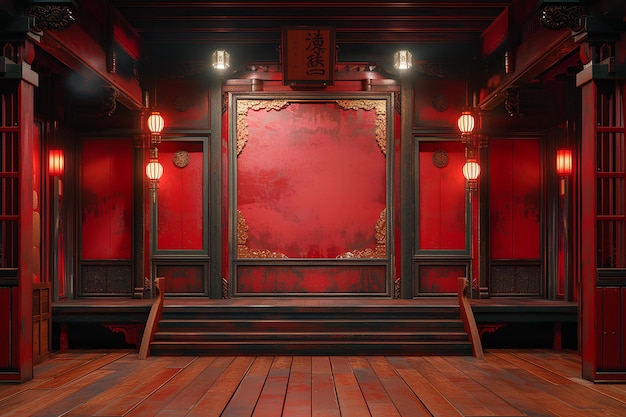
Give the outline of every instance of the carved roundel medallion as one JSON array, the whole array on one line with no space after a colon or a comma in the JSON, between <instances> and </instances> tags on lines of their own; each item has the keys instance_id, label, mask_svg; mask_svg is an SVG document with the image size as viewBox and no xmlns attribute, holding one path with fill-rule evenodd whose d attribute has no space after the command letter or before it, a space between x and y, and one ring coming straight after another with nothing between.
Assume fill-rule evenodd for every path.
<instances>
[{"instance_id":1,"label":"carved roundel medallion","mask_svg":"<svg viewBox=\"0 0 626 417\"><path fill-rule=\"evenodd\" d=\"M188 152L184 150L179 150L174 153L173 160L174 165L180 168L184 168L188 165L190 161L190 157Z\"/></svg>"},{"instance_id":2,"label":"carved roundel medallion","mask_svg":"<svg viewBox=\"0 0 626 417\"><path fill-rule=\"evenodd\" d=\"M448 109L449 105L448 98L444 95L436 95L431 99L432 106L435 110L439 112L443 112Z\"/></svg>"},{"instance_id":3,"label":"carved roundel medallion","mask_svg":"<svg viewBox=\"0 0 626 417\"><path fill-rule=\"evenodd\" d=\"M444 150L439 149L434 152L432 157L433 161L433 165L438 168L441 168L446 167L449 161L448 153Z\"/></svg>"},{"instance_id":4,"label":"carved roundel medallion","mask_svg":"<svg viewBox=\"0 0 626 417\"><path fill-rule=\"evenodd\" d=\"M189 98L187 96L179 95L174 98L174 107L176 111L180 112L184 112L188 110L190 106Z\"/></svg>"}]
</instances>

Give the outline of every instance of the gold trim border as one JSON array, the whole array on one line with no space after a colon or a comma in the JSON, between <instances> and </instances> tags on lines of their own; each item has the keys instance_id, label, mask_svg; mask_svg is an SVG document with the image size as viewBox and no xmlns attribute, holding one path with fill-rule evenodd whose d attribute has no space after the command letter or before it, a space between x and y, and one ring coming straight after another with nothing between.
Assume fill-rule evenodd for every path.
<instances>
[{"instance_id":1,"label":"gold trim border","mask_svg":"<svg viewBox=\"0 0 626 417\"><path fill-rule=\"evenodd\" d=\"M374 110L377 116L375 122L376 130L375 134L376 140L384 155L386 156L387 130L387 108L385 100L371 100L362 99L358 100L336 100L337 104L344 109L350 109L357 110L361 109L369 111Z\"/></svg>"},{"instance_id":2,"label":"gold trim border","mask_svg":"<svg viewBox=\"0 0 626 417\"><path fill-rule=\"evenodd\" d=\"M238 258L288 258L285 254L265 249L252 249L247 246L248 234L248 226L244 216L243 215L240 210L237 210L237 254Z\"/></svg>"},{"instance_id":3,"label":"gold trim border","mask_svg":"<svg viewBox=\"0 0 626 417\"><path fill-rule=\"evenodd\" d=\"M237 126L236 155L240 154L248 140L248 128L247 115L250 110L263 110L267 111L274 110L278 111L290 105L289 100L246 100L242 99L237 101ZM367 111L374 110L377 116L375 123L376 129L375 134L376 140L384 155L386 155L387 133L387 108L385 100L372 100L360 99L358 100L336 100L336 103L342 108L356 110L362 109Z\"/></svg>"},{"instance_id":4,"label":"gold trim border","mask_svg":"<svg viewBox=\"0 0 626 417\"><path fill-rule=\"evenodd\" d=\"M337 256L336 259L346 259L355 258L359 259L382 258L386 258L387 250L386 252L387 220L386 208L382 210L376 223L375 230L376 245L375 249L369 248L349 251Z\"/></svg>"},{"instance_id":5,"label":"gold trim border","mask_svg":"<svg viewBox=\"0 0 626 417\"><path fill-rule=\"evenodd\" d=\"M242 151L248 140L248 126L247 115L249 110L259 110L264 109L265 111L276 110L280 110L286 107L290 104L287 100L242 100L237 100L237 124L236 155L238 156Z\"/></svg>"}]
</instances>

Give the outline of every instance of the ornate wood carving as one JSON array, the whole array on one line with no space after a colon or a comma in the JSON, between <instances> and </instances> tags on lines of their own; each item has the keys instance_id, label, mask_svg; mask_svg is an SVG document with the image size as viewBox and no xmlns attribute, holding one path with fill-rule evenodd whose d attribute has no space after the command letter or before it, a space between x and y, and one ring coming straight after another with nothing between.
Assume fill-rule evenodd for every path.
<instances>
[{"instance_id":1,"label":"ornate wood carving","mask_svg":"<svg viewBox=\"0 0 626 417\"><path fill-rule=\"evenodd\" d=\"M553 30L567 29L578 30L582 28L582 21L581 17L586 16L588 13L587 9L583 6L577 5L547 5L549 6L544 6L541 13L540 22L543 27Z\"/></svg>"},{"instance_id":2,"label":"ornate wood carving","mask_svg":"<svg viewBox=\"0 0 626 417\"><path fill-rule=\"evenodd\" d=\"M386 129L387 123L386 100L337 100L337 104L343 108L357 110L361 109L366 110L375 110L377 117L375 122L376 128L376 140L382 152L386 155L386 141L387 133Z\"/></svg>"},{"instance_id":3,"label":"ornate wood carving","mask_svg":"<svg viewBox=\"0 0 626 417\"><path fill-rule=\"evenodd\" d=\"M64 5L47 4L43 5L32 5L26 10L26 15L34 18L36 28L40 30L52 29L57 30L61 30L66 29L75 22L75 14L74 7L68 4Z\"/></svg>"},{"instance_id":4,"label":"ornate wood carving","mask_svg":"<svg viewBox=\"0 0 626 417\"><path fill-rule=\"evenodd\" d=\"M520 110L521 106L520 99L520 90L517 88L509 88L505 90L505 98L504 105L507 112L510 116L515 117L519 117L523 116Z\"/></svg>"},{"instance_id":5,"label":"ornate wood carving","mask_svg":"<svg viewBox=\"0 0 626 417\"><path fill-rule=\"evenodd\" d=\"M224 299L228 299L230 298L229 287L229 282L227 279L223 278L222 279L222 298Z\"/></svg>"},{"instance_id":6,"label":"ornate wood carving","mask_svg":"<svg viewBox=\"0 0 626 417\"><path fill-rule=\"evenodd\" d=\"M401 295L401 280L400 278L396 278L394 282L394 289L393 298L395 299L399 299Z\"/></svg>"},{"instance_id":7,"label":"ornate wood carving","mask_svg":"<svg viewBox=\"0 0 626 417\"><path fill-rule=\"evenodd\" d=\"M240 258L287 258L286 254L265 249L252 249L247 246L248 232L248 225L242 213L237 209L237 256Z\"/></svg>"},{"instance_id":8,"label":"ornate wood carving","mask_svg":"<svg viewBox=\"0 0 626 417\"><path fill-rule=\"evenodd\" d=\"M239 155L245 146L248 139L248 129L247 114L250 109L255 110L263 110L267 111L274 110L279 110L289 105L288 100L237 100L237 127L236 154Z\"/></svg>"}]
</instances>

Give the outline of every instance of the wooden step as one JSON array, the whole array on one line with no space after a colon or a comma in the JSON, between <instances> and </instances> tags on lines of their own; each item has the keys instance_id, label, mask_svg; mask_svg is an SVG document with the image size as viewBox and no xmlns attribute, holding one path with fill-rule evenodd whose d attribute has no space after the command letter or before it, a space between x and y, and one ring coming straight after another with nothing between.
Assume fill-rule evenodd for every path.
<instances>
[{"instance_id":1,"label":"wooden step","mask_svg":"<svg viewBox=\"0 0 626 417\"><path fill-rule=\"evenodd\" d=\"M303 306L259 305L213 305L174 306L164 306L163 314L150 349L152 355L165 354L169 355L278 354L294 354L355 355L359 354L416 355L472 355L472 348L462 322L458 305L432 305L420 306L398 305L347 305Z\"/></svg>"},{"instance_id":2,"label":"wooden step","mask_svg":"<svg viewBox=\"0 0 626 417\"><path fill-rule=\"evenodd\" d=\"M252 343L243 343L235 341L217 342L191 342L187 341L159 343L155 341L151 347L152 355L253 355L416 355L472 355L472 348L470 343L441 341L383 342L376 340L358 342L338 342L330 340L308 341L288 341L281 343L274 341L263 340Z\"/></svg>"}]
</instances>

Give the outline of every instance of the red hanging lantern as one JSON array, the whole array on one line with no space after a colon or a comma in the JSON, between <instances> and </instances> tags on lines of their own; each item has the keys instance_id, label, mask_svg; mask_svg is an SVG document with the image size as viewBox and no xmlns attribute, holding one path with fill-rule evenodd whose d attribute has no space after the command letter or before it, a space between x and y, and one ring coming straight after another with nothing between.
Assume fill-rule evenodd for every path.
<instances>
[{"instance_id":1,"label":"red hanging lantern","mask_svg":"<svg viewBox=\"0 0 626 417\"><path fill-rule=\"evenodd\" d=\"M161 116L159 112L152 112L147 121L148 127L150 131L153 135L160 135L164 127L164 120L162 116Z\"/></svg>"},{"instance_id":2,"label":"red hanging lantern","mask_svg":"<svg viewBox=\"0 0 626 417\"><path fill-rule=\"evenodd\" d=\"M475 125L475 120L472 114L468 111L463 111L457 122L459 130L463 135L467 134L471 134L474 129Z\"/></svg>"},{"instance_id":3,"label":"red hanging lantern","mask_svg":"<svg viewBox=\"0 0 626 417\"><path fill-rule=\"evenodd\" d=\"M156 159L151 159L149 163L147 164L146 169L146 174L148 178L149 178L151 182L158 182L163 174L163 167L161 163Z\"/></svg>"},{"instance_id":4,"label":"red hanging lantern","mask_svg":"<svg viewBox=\"0 0 626 417\"><path fill-rule=\"evenodd\" d=\"M477 162L472 160L468 160L464 165L462 169L464 177L469 181L477 181L477 179L480 174L480 166Z\"/></svg>"}]
</instances>

